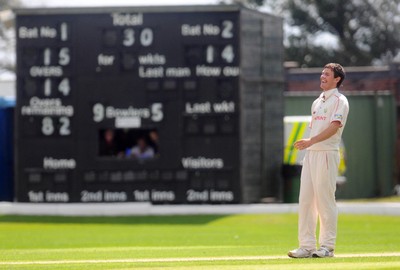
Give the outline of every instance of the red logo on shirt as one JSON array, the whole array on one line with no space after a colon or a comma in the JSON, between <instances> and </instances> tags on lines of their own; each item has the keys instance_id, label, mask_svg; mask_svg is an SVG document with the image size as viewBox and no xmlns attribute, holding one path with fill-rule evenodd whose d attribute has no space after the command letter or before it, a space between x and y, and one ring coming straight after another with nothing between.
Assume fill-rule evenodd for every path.
<instances>
[{"instance_id":1,"label":"red logo on shirt","mask_svg":"<svg viewBox=\"0 0 400 270\"><path fill-rule=\"evenodd\" d=\"M315 119L313 120L320 121L325 121L327 117L325 116L317 116L313 118Z\"/></svg>"}]
</instances>

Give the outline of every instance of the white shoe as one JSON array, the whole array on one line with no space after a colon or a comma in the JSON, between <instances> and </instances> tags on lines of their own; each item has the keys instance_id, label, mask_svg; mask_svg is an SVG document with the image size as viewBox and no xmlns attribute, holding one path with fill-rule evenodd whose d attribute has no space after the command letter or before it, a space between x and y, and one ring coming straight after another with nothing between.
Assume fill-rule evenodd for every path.
<instances>
[{"instance_id":1,"label":"white shoe","mask_svg":"<svg viewBox=\"0 0 400 270\"><path fill-rule=\"evenodd\" d=\"M292 258L308 258L312 257L312 256L315 251L316 250L310 250L303 248L299 248L288 252L288 256Z\"/></svg>"},{"instance_id":2,"label":"white shoe","mask_svg":"<svg viewBox=\"0 0 400 270\"><path fill-rule=\"evenodd\" d=\"M318 250L313 252L312 255L312 257L317 258L334 257L334 250L332 249L330 249L324 246L321 246Z\"/></svg>"}]
</instances>

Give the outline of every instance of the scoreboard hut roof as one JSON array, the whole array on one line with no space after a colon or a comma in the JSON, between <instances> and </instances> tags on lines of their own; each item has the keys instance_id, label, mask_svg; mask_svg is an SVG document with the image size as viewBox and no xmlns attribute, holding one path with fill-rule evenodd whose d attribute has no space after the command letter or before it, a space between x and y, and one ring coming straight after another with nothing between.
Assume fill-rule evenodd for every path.
<instances>
[{"instance_id":1,"label":"scoreboard hut roof","mask_svg":"<svg viewBox=\"0 0 400 270\"><path fill-rule=\"evenodd\" d=\"M166 6L120 6L98 7L68 7L46 8L25 8L15 9L16 14L21 15L45 15L68 14L81 14L92 13L92 14L112 12L151 12L155 13L172 12L233 12L243 10L259 14L263 14L283 19L281 17L268 13L262 12L255 10L239 5L170 5Z\"/></svg>"}]
</instances>

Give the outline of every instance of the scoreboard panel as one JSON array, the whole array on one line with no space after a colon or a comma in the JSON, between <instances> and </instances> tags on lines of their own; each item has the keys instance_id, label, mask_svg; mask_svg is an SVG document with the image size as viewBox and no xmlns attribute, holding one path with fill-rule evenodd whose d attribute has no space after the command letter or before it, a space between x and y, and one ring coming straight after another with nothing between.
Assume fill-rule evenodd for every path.
<instances>
[{"instance_id":1,"label":"scoreboard panel","mask_svg":"<svg viewBox=\"0 0 400 270\"><path fill-rule=\"evenodd\" d=\"M168 7L134 8L21 10L17 14L17 96L16 119L16 200L24 202L125 202L130 201L160 203L243 203L243 163L241 130L247 120L242 120L241 97L241 8L229 6L223 9L219 7L191 8ZM261 126L253 132L261 133Z\"/></svg>"}]
</instances>

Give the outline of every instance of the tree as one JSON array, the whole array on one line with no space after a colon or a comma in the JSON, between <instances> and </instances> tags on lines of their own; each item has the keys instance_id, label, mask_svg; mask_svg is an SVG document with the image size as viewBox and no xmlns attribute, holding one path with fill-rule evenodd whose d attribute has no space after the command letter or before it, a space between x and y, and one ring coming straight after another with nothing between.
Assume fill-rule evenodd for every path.
<instances>
[{"instance_id":1,"label":"tree","mask_svg":"<svg viewBox=\"0 0 400 270\"><path fill-rule=\"evenodd\" d=\"M0 10L5 10L15 8L20 6L21 4L20 0L0 0Z\"/></svg>"},{"instance_id":2,"label":"tree","mask_svg":"<svg viewBox=\"0 0 400 270\"><path fill-rule=\"evenodd\" d=\"M320 66L327 62L336 61L348 66L355 65L388 64L396 55L400 54L400 0L326 0L322 1L310 0L286 0L281 7L282 12L293 31L287 37L286 44L286 60L296 61L307 67ZM331 46L322 46L319 42L322 34L331 36ZM273 1L266 1L271 5ZM285 10L290 12L285 14Z\"/></svg>"},{"instance_id":3,"label":"tree","mask_svg":"<svg viewBox=\"0 0 400 270\"><path fill-rule=\"evenodd\" d=\"M15 42L14 23L12 9L20 6L21 2L18 0L0 0L0 74L6 71L14 71L15 67L15 55L14 50L15 46Z\"/></svg>"}]
</instances>

